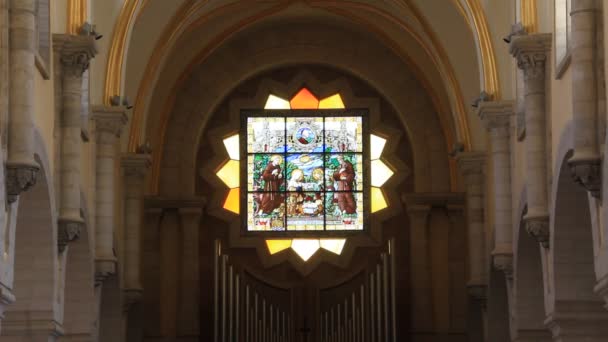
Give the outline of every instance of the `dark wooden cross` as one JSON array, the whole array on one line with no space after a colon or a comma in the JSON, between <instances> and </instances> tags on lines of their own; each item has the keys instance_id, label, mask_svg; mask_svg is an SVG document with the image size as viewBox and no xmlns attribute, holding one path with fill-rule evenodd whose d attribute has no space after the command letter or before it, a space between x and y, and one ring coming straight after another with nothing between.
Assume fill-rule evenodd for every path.
<instances>
[{"instance_id":1,"label":"dark wooden cross","mask_svg":"<svg viewBox=\"0 0 608 342\"><path fill-rule=\"evenodd\" d=\"M303 342L308 342L308 335L310 334L311 330L308 326L308 320L306 316L304 318L304 323L302 328L298 330L303 336Z\"/></svg>"}]
</instances>

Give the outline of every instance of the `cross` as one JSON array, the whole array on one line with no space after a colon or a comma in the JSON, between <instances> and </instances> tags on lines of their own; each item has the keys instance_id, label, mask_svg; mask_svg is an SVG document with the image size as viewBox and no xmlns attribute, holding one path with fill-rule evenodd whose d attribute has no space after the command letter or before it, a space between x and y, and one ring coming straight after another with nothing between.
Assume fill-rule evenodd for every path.
<instances>
[{"instance_id":1,"label":"cross","mask_svg":"<svg viewBox=\"0 0 608 342\"><path fill-rule=\"evenodd\" d=\"M303 342L307 342L308 340L308 334L310 334L311 330L308 326L308 320L306 316L304 318L304 323L302 328L298 330L303 336L304 339Z\"/></svg>"}]
</instances>

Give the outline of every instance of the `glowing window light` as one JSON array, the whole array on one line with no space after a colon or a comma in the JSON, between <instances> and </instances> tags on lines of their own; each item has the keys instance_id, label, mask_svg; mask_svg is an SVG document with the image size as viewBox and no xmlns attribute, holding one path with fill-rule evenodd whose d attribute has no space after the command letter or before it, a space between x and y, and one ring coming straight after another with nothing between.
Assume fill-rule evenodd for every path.
<instances>
[{"instance_id":1,"label":"glowing window light","mask_svg":"<svg viewBox=\"0 0 608 342\"><path fill-rule=\"evenodd\" d=\"M339 93L321 100L319 103L319 109L342 109L346 108Z\"/></svg>"},{"instance_id":2,"label":"glowing window light","mask_svg":"<svg viewBox=\"0 0 608 342\"><path fill-rule=\"evenodd\" d=\"M224 203L223 208L236 214L240 214L240 188L234 188L229 191L229 192L227 197Z\"/></svg>"},{"instance_id":3,"label":"glowing window light","mask_svg":"<svg viewBox=\"0 0 608 342\"><path fill-rule=\"evenodd\" d=\"M370 134L370 159L373 160L379 159L381 156L387 141L386 139L380 137L373 134Z\"/></svg>"},{"instance_id":4,"label":"glowing window light","mask_svg":"<svg viewBox=\"0 0 608 342\"><path fill-rule=\"evenodd\" d=\"M272 95L269 95L266 103L264 109L291 109L289 101L271 94Z\"/></svg>"},{"instance_id":5,"label":"glowing window light","mask_svg":"<svg viewBox=\"0 0 608 342\"><path fill-rule=\"evenodd\" d=\"M303 261L307 261L313 256L320 247L320 243L318 239L294 239L291 244L291 248L298 254Z\"/></svg>"},{"instance_id":6,"label":"glowing window light","mask_svg":"<svg viewBox=\"0 0 608 342\"><path fill-rule=\"evenodd\" d=\"M374 187L381 187L394 173L385 163L378 159L371 162L371 185Z\"/></svg>"},{"instance_id":7,"label":"glowing window light","mask_svg":"<svg viewBox=\"0 0 608 342\"><path fill-rule=\"evenodd\" d=\"M292 240L266 240L267 247L269 251L270 254L273 255L277 253L287 249L291 247L292 243Z\"/></svg>"},{"instance_id":8,"label":"glowing window light","mask_svg":"<svg viewBox=\"0 0 608 342\"><path fill-rule=\"evenodd\" d=\"M388 207L388 205L384 195L381 189L376 187L372 187L371 190L371 212L374 213L384 209Z\"/></svg>"},{"instance_id":9,"label":"glowing window light","mask_svg":"<svg viewBox=\"0 0 608 342\"><path fill-rule=\"evenodd\" d=\"M236 134L234 135L229 137L223 140L224 145L227 152L231 160L240 160L240 153L239 136L240 135Z\"/></svg>"},{"instance_id":10,"label":"glowing window light","mask_svg":"<svg viewBox=\"0 0 608 342\"><path fill-rule=\"evenodd\" d=\"M341 254L345 244L346 240L347 239L321 239L320 242L320 247L335 254L339 255Z\"/></svg>"},{"instance_id":11,"label":"glowing window light","mask_svg":"<svg viewBox=\"0 0 608 342\"><path fill-rule=\"evenodd\" d=\"M215 174L231 189L239 187L240 183L239 176L239 162L235 160L230 160Z\"/></svg>"},{"instance_id":12,"label":"glowing window light","mask_svg":"<svg viewBox=\"0 0 608 342\"><path fill-rule=\"evenodd\" d=\"M319 105L319 101L307 88L303 88L291 99L290 104L291 109L318 109Z\"/></svg>"}]
</instances>

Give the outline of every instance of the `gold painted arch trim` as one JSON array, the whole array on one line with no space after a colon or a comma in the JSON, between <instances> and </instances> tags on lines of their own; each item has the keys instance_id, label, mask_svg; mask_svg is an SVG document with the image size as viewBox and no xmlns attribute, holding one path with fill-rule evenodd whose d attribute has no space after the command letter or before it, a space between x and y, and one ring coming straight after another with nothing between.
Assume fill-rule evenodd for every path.
<instances>
[{"instance_id":1,"label":"gold painted arch trim","mask_svg":"<svg viewBox=\"0 0 608 342\"><path fill-rule=\"evenodd\" d=\"M538 23L537 4L536 0L521 0L521 17L522 23L527 33L538 33Z\"/></svg>"},{"instance_id":2,"label":"gold painted arch trim","mask_svg":"<svg viewBox=\"0 0 608 342\"><path fill-rule=\"evenodd\" d=\"M66 29L67 33L72 34L78 34L82 26L87 20L88 15L87 0L68 0L67 7L67 25Z\"/></svg>"},{"instance_id":3,"label":"gold painted arch trim","mask_svg":"<svg viewBox=\"0 0 608 342\"><path fill-rule=\"evenodd\" d=\"M134 20L136 11L141 0L125 0L114 29L111 46L109 52L106 73L103 100L106 105L110 103L110 98L115 95L122 95L122 73L128 34Z\"/></svg>"}]
</instances>

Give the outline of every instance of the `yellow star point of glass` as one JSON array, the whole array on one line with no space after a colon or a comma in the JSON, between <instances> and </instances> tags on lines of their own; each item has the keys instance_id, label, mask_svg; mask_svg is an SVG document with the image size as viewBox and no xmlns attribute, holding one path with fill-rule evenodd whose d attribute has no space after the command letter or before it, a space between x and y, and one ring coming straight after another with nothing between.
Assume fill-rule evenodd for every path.
<instances>
[{"instance_id":1,"label":"yellow star point of glass","mask_svg":"<svg viewBox=\"0 0 608 342\"><path fill-rule=\"evenodd\" d=\"M343 109L346 107L345 106L340 95L341 94L336 94L321 100L319 104L319 109Z\"/></svg>"},{"instance_id":2,"label":"yellow star point of glass","mask_svg":"<svg viewBox=\"0 0 608 342\"><path fill-rule=\"evenodd\" d=\"M232 189L240 186L239 173L239 161L233 160L229 160L216 174L228 187Z\"/></svg>"},{"instance_id":3,"label":"yellow star point of glass","mask_svg":"<svg viewBox=\"0 0 608 342\"><path fill-rule=\"evenodd\" d=\"M236 214L240 214L240 188L234 188L230 190L226 199L224 202L223 208Z\"/></svg>"},{"instance_id":4,"label":"yellow star point of glass","mask_svg":"<svg viewBox=\"0 0 608 342\"><path fill-rule=\"evenodd\" d=\"M320 248L320 243L318 239L294 239L291 244L291 248L305 262L309 260Z\"/></svg>"},{"instance_id":5,"label":"yellow star point of glass","mask_svg":"<svg viewBox=\"0 0 608 342\"><path fill-rule=\"evenodd\" d=\"M273 255L287 249L291 247L292 243L292 240L288 239L290 240L266 240L266 244L269 252L272 256Z\"/></svg>"},{"instance_id":6,"label":"yellow star point of glass","mask_svg":"<svg viewBox=\"0 0 608 342\"><path fill-rule=\"evenodd\" d=\"M371 185L374 187L381 187L392 177L394 173L385 163L378 159L379 160L371 160Z\"/></svg>"},{"instance_id":7,"label":"yellow star point of glass","mask_svg":"<svg viewBox=\"0 0 608 342\"><path fill-rule=\"evenodd\" d=\"M320 247L335 254L339 255L341 254L346 242L346 239L320 239Z\"/></svg>"},{"instance_id":8,"label":"yellow star point of glass","mask_svg":"<svg viewBox=\"0 0 608 342\"><path fill-rule=\"evenodd\" d=\"M287 109L287 110L291 108L290 103L290 102L285 99L279 97L271 94L268 98L266 103L264 109Z\"/></svg>"},{"instance_id":9,"label":"yellow star point of glass","mask_svg":"<svg viewBox=\"0 0 608 342\"><path fill-rule=\"evenodd\" d=\"M240 155L239 136L240 135L236 134L234 135L224 139L223 142L226 150L231 160L240 160Z\"/></svg>"},{"instance_id":10,"label":"yellow star point of glass","mask_svg":"<svg viewBox=\"0 0 608 342\"><path fill-rule=\"evenodd\" d=\"M388 207L388 204L381 189L376 187L372 187L371 190L371 212L374 213L384 209Z\"/></svg>"},{"instance_id":11,"label":"yellow star point of glass","mask_svg":"<svg viewBox=\"0 0 608 342\"><path fill-rule=\"evenodd\" d=\"M379 159L381 156L387 141L387 140L376 135L372 134L370 134L370 159L373 160Z\"/></svg>"}]
</instances>

